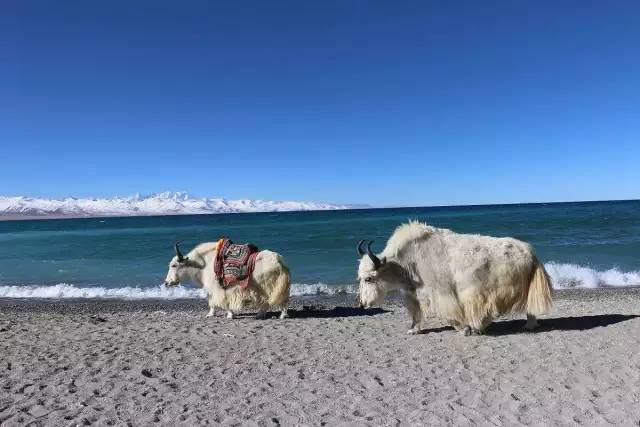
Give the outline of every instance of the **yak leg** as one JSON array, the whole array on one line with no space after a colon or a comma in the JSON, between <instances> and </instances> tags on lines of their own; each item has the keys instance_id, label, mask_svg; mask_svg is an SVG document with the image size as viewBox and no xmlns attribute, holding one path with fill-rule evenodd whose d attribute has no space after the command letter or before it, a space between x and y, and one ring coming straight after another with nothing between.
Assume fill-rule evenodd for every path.
<instances>
[{"instance_id":1,"label":"yak leg","mask_svg":"<svg viewBox=\"0 0 640 427\"><path fill-rule=\"evenodd\" d=\"M233 319L235 318L235 314L231 310L227 310L226 317L228 319Z\"/></svg>"},{"instance_id":2,"label":"yak leg","mask_svg":"<svg viewBox=\"0 0 640 427\"><path fill-rule=\"evenodd\" d=\"M491 323L492 323L493 319L491 316L488 316L482 319L480 324L476 329L476 334L479 335L484 334L484 332Z\"/></svg>"},{"instance_id":3,"label":"yak leg","mask_svg":"<svg viewBox=\"0 0 640 427\"><path fill-rule=\"evenodd\" d=\"M420 328L422 319L422 313L419 302L416 295L415 291L403 291L404 300L404 304L406 308L407 308L412 319L412 323L410 329L406 332L409 334L416 334L420 332Z\"/></svg>"},{"instance_id":4,"label":"yak leg","mask_svg":"<svg viewBox=\"0 0 640 427\"><path fill-rule=\"evenodd\" d=\"M212 296L209 296L208 300L208 304L210 308L210 309L207 315L206 316L207 318L215 315L215 311L216 307Z\"/></svg>"},{"instance_id":5,"label":"yak leg","mask_svg":"<svg viewBox=\"0 0 640 427\"><path fill-rule=\"evenodd\" d=\"M465 328L464 327L461 323L456 320L452 319L448 319L447 321L448 325L453 327L456 331L461 331Z\"/></svg>"},{"instance_id":6,"label":"yak leg","mask_svg":"<svg viewBox=\"0 0 640 427\"><path fill-rule=\"evenodd\" d=\"M288 310L286 307L284 307L281 312L280 317L280 319L285 319L289 317Z\"/></svg>"},{"instance_id":7,"label":"yak leg","mask_svg":"<svg viewBox=\"0 0 640 427\"><path fill-rule=\"evenodd\" d=\"M539 326L537 319L534 315L528 314L527 315L527 320L525 326L524 324L524 329L529 331L533 330Z\"/></svg>"},{"instance_id":8,"label":"yak leg","mask_svg":"<svg viewBox=\"0 0 640 427\"><path fill-rule=\"evenodd\" d=\"M471 326L467 325L463 327L465 328L460 329L460 333L465 336L469 336L472 335L473 332Z\"/></svg>"},{"instance_id":9,"label":"yak leg","mask_svg":"<svg viewBox=\"0 0 640 427\"><path fill-rule=\"evenodd\" d=\"M473 328L472 326L468 325L467 325L463 328L459 330L461 334L465 336L480 335L484 332L483 331L482 329Z\"/></svg>"},{"instance_id":10,"label":"yak leg","mask_svg":"<svg viewBox=\"0 0 640 427\"><path fill-rule=\"evenodd\" d=\"M483 335L483 330L474 328L468 325L465 326L465 327L460 330L460 333L465 336L479 335Z\"/></svg>"},{"instance_id":11,"label":"yak leg","mask_svg":"<svg viewBox=\"0 0 640 427\"><path fill-rule=\"evenodd\" d=\"M464 336L477 335L482 335L487 327L490 325L493 319L490 317L485 317L480 320L480 322L472 322L472 325L467 325L460 331Z\"/></svg>"}]
</instances>

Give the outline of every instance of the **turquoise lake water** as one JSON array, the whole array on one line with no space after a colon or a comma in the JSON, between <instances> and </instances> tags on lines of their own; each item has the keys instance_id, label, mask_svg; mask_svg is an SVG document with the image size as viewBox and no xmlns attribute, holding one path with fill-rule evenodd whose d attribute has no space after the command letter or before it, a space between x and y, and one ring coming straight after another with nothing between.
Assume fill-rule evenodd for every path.
<instances>
[{"instance_id":1,"label":"turquoise lake water","mask_svg":"<svg viewBox=\"0 0 640 427\"><path fill-rule=\"evenodd\" d=\"M252 242L260 247L275 250L283 255L291 270L295 293L331 292L337 289L353 290L357 267L356 244L362 238L375 239L374 248L379 251L396 226L410 219L425 221L433 226L449 228L457 232L514 237L531 243L549 271L556 287L581 286L585 287L640 285L640 201L614 202L596 202L360 210L308 212L148 217L74 219L0 222L0 296L28 297L49 296L127 296L135 287L136 296L198 296L187 288L184 293L165 294L157 286L164 279L167 264L173 253L173 242L180 240L185 251L199 242L216 240L220 235L228 236L237 242Z\"/></svg>"}]
</instances>

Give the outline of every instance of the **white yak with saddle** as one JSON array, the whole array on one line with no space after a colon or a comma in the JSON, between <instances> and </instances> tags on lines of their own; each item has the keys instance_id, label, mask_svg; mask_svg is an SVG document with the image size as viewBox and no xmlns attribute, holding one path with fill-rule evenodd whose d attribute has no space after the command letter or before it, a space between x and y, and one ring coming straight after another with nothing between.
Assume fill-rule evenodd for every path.
<instances>
[{"instance_id":1,"label":"white yak with saddle","mask_svg":"<svg viewBox=\"0 0 640 427\"><path fill-rule=\"evenodd\" d=\"M435 228L422 223L412 221L397 228L388 241L384 251L377 255L372 252L369 240L366 252L362 249L364 241L359 242L358 252L361 257L358 274L360 284L358 297L361 306L367 308L381 303L388 291L399 290L412 319L410 333L419 333L423 313L430 312L444 319L452 326L466 335L481 334L495 318L508 313L527 313L526 330L537 327L537 316L547 313L552 305L552 291L547 273L528 244L512 238L498 238L478 235L458 234L449 230Z\"/></svg>"},{"instance_id":2,"label":"white yak with saddle","mask_svg":"<svg viewBox=\"0 0 640 427\"><path fill-rule=\"evenodd\" d=\"M245 288L238 285L224 287L222 281L217 278L214 270L218 247L220 242L209 242L199 244L185 256L180 252L178 244L174 245L176 254L169 263L169 269L164 284L169 287L174 286L186 281L191 282L203 288L208 293L208 302L210 309L206 317L213 316L217 306L227 311L227 318L234 318L235 313L249 306L258 310L257 318L264 318L269 309L281 309L280 319L288 317L287 311L290 289L290 278L289 271L282 258L279 254L268 250L259 251L255 258L255 263Z\"/></svg>"}]
</instances>

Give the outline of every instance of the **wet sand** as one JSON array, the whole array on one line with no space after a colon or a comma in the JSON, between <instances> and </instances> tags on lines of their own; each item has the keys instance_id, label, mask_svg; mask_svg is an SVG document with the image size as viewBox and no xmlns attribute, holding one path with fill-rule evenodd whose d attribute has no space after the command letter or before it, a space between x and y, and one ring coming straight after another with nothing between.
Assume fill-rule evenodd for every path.
<instances>
[{"instance_id":1,"label":"wet sand","mask_svg":"<svg viewBox=\"0 0 640 427\"><path fill-rule=\"evenodd\" d=\"M409 321L405 309L392 300L381 309L365 311L349 307L354 296L295 299L291 319L256 320L247 315L233 321L220 317L205 319L205 301L124 301L112 300L72 301L0 300L0 426L27 425L205 425L417 425L590 425L613 424L636 425L640 420L640 288L558 291L555 308L541 323L541 328L532 333L522 331L523 319L502 319L492 325L485 336L463 337L436 318L428 318L422 335L407 336Z\"/></svg>"}]
</instances>

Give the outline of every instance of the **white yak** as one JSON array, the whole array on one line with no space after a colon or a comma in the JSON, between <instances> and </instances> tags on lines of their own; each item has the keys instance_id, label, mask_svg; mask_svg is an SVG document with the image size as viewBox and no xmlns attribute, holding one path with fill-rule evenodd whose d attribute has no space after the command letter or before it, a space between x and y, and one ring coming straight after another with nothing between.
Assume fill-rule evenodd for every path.
<instances>
[{"instance_id":1,"label":"white yak","mask_svg":"<svg viewBox=\"0 0 640 427\"><path fill-rule=\"evenodd\" d=\"M176 255L172 258L164 284L169 287L175 286L184 281L189 281L203 288L208 293L208 302L210 309L206 317L214 316L215 308L219 307L227 311L227 318L234 318L235 313L248 306L258 309L257 318L264 318L269 308L281 310L280 319L288 318L287 307L290 289L290 278L289 271L280 254L267 250L260 251L255 260L255 266L247 287L243 290L237 284L224 289L215 277L214 266L217 250L217 242L200 243L184 257L176 243L175 247Z\"/></svg>"},{"instance_id":2,"label":"white yak","mask_svg":"<svg viewBox=\"0 0 640 427\"><path fill-rule=\"evenodd\" d=\"M438 229L422 223L412 221L398 227L389 239L383 252L376 256L371 250L369 240L366 252L362 250L363 240L358 244L358 252L361 257L358 273L360 306L367 308L381 303L388 291L399 290L412 319L410 333L419 333L423 314L429 311L447 321L452 326L466 335L482 333L494 318L513 312L527 313L526 329L534 329L537 325L536 316L546 313L552 307L552 291L547 273L527 243L511 238L498 238L478 235L458 234L446 229Z\"/></svg>"}]
</instances>

